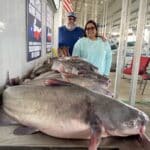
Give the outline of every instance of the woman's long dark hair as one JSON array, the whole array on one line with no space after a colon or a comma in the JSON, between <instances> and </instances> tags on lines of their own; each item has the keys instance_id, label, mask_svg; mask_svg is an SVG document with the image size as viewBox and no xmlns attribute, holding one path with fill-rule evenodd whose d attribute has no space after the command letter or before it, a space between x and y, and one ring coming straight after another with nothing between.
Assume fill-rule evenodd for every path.
<instances>
[{"instance_id":1,"label":"woman's long dark hair","mask_svg":"<svg viewBox=\"0 0 150 150\"><path fill-rule=\"evenodd\" d=\"M93 24L96 30L96 37L98 37L98 28L96 22L92 20L91 20L87 21L87 22L84 29L84 36L87 37L86 34L86 30L87 26L89 23Z\"/></svg>"}]
</instances>

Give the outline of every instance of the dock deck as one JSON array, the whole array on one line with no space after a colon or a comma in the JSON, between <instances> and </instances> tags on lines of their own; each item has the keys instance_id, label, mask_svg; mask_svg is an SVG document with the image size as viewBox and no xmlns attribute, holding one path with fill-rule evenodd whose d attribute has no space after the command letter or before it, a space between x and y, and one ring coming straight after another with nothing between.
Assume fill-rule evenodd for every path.
<instances>
[{"instance_id":1,"label":"dock deck","mask_svg":"<svg viewBox=\"0 0 150 150\"><path fill-rule=\"evenodd\" d=\"M13 134L13 130L17 127L15 126L7 126L3 127L0 127L0 150L10 150L11 147L11 150L86 150L88 146L88 141L86 140L76 140L60 139L56 138L40 133L35 133L37 134L19 136ZM132 149L141 150L149 150L150 148L150 141L149 141L146 139L145 138L142 142L139 140L139 136L132 136L130 137L117 137L103 138L99 149L102 150L134 150Z\"/></svg>"}]
</instances>

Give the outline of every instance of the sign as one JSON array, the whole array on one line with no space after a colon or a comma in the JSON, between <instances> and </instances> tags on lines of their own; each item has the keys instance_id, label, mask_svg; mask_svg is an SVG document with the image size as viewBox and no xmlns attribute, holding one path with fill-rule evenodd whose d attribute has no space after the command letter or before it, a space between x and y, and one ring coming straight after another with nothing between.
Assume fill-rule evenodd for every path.
<instances>
[{"instance_id":1,"label":"sign","mask_svg":"<svg viewBox=\"0 0 150 150\"><path fill-rule=\"evenodd\" d=\"M37 58L41 56L42 45L41 36L42 26L41 22L42 14L41 10L42 10L41 0L27 0L27 61L30 61Z\"/></svg>"}]
</instances>

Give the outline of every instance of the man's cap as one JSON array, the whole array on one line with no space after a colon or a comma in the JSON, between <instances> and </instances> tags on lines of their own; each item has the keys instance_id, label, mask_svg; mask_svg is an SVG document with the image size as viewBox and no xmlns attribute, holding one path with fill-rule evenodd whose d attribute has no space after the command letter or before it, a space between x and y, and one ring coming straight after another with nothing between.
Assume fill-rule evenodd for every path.
<instances>
[{"instance_id":1,"label":"man's cap","mask_svg":"<svg viewBox=\"0 0 150 150\"><path fill-rule=\"evenodd\" d=\"M69 12L67 16L69 17L73 17L76 18L76 16L74 12Z\"/></svg>"}]
</instances>

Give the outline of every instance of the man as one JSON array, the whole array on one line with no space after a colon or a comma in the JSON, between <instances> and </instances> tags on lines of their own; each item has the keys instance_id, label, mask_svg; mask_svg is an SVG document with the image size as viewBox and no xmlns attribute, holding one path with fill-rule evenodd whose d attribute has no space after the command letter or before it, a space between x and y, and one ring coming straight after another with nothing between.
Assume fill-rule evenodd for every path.
<instances>
[{"instance_id":1,"label":"man","mask_svg":"<svg viewBox=\"0 0 150 150\"><path fill-rule=\"evenodd\" d=\"M74 12L70 12L72 13L68 13L67 20L67 25L64 25L59 28L59 33L58 37L59 35L58 46L58 52L59 56L67 56L72 55L73 47L77 40L82 37L84 36L84 30L80 27L76 26L76 16Z\"/></svg>"}]
</instances>

